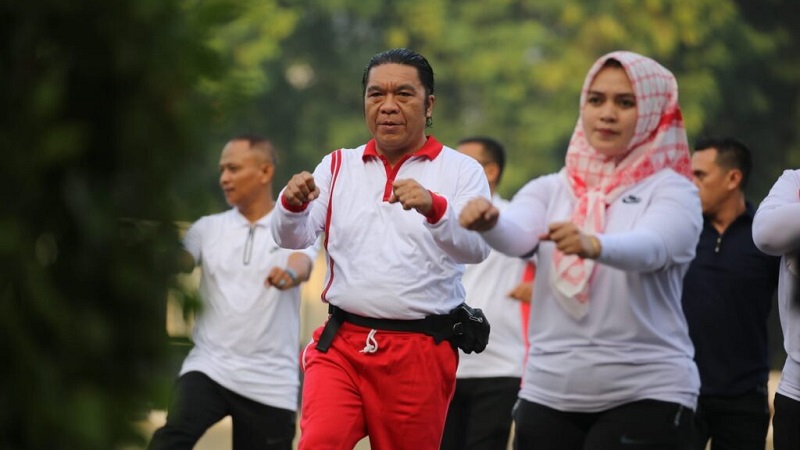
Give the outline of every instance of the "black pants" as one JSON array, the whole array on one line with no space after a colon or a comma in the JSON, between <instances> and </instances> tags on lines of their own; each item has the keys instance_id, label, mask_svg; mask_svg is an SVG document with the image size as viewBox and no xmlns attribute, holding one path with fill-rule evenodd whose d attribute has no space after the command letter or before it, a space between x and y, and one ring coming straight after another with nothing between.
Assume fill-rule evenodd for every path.
<instances>
[{"instance_id":1,"label":"black pants","mask_svg":"<svg viewBox=\"0 0 800 450\"><path fill-rule=\"evenodd\" d=\"M207 429L226 416L232 416L234 450L291 450L295 431L295 413L289 410L272 407L253 401L224 388L201 372L189 372L179 378L168 413L166 424L155 432L148 448L150 450L191 450Z\"/></svg>"},{"instance_id":2,"label":"black pants","mask_svg":"<svg viewBox=\"0 0 800 450\"><path fill-rule=\"evenodd\" d=\"M692 449L697 450L704 450L711 439L711 450L765 450L770 417L767 387L763 387L739 396L729 397L701 395L698 401L698 406L695 417L695 429Z\"/></svg>"},{"instance_id":3,"label":"black pants","mask_svg":"<svg viewBox=\"0 0 800 450\"><path fill-rule=\"evenodd\" d=\"M652 400L637 401L597 413L562 412L536 403L521 400L515 412L515 431L514 450L684 450L688 448L691 436L692 410L678 404Z\"/></svg>"},{"instance_id":4,"label":"black pants","mask_svg":"<svg viewBox=\"0 0 800 450\"><path fill-rule=\"evenodd\" d=\"M774 400L773 435L774 450L800 450L800 402L780 394L776 393Z\"/></svg>"},{"instance_id":5,"label":"black pants","mask_svg":"<svg viewBox=\"0 0 800 450\"><path fill-rule=\"evenodd\" d=\"M511 412L520 388L520 378L506 377L490 378L457 379L455 393L448 410L444 433L440 450L503 450L507 448L511 429L512 417Z\"/></svg>"}]
</instances>

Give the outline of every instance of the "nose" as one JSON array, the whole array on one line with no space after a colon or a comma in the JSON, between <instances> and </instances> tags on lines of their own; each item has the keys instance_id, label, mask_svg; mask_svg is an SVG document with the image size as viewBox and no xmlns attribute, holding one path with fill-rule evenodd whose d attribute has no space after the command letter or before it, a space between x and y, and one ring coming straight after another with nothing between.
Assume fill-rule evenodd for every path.
<instances>
[{"instance_id":1,"label":"nose","mask_svg":"<svg viewBox=\"0 0 800 450\"><path fill-rule=\"evenodd\" d=\"M384 100L381 104L379 110L381 113L390 114L398 110L398 105L395 99L394 95L386 95Z\"/></svg>"},{"instance_id":2,"label":"nose","mask_svg":"<svg viewBox=\"0 0 800 450\"><path fill-rule=\"evenodd\" d=\"M616 108L613 103L614 102L606 101L600 108L600 116L601 120L608 122L612 122L616 121L617 117L617 113Z\"/></svg>"},{"instance_id":3,"label":"nose","mask_svg":"<svg viewBox=\"0 0 800 450\"><path fill-rule=\"evenodd\" d=\"M229 171L227 170L222 170L220 174L219 181L220 185L222 186L226 185L229 181L230 180Z\"/></svg>"}]
</instances>

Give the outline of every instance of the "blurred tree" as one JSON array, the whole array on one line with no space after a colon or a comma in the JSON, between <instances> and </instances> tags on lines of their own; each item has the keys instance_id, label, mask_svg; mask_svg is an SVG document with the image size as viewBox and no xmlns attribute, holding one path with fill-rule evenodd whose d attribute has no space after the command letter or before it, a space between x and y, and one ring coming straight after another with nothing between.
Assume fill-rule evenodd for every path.
<instances>
[{"instance_id":1,"label":"blurred tree","mask_svg":"<svg viewBox=\"0 0 800 450\"><path fill-rule=\"evenodd\" d=\"M200 215L216 212L226 207L218 185L218 160L220 150L231 136L246 133L258 133L274 139L280 147L282 133L272 132L288 125L272 106L269 97L284 90L284 72L273 70L274 62L291 58L282 41L296 32L296 23L304 11L300 8L284 6L279 0L186 0L181 3L186 19L198 29L204 30L203 43L211 50L227 70L220 76L209 77L201 73L197 91L212 110L212 119L203 130L198 130L198 140L201 144L195 150L178 184L177 195L185 199L193 199L193 203L179 210L178 215L182 220L195 221Z\"/></svg>"},{"instance_id":2,"label":"blurred tree","mask_svg":"<svg viewBox=\"0 0 800 450\"><path fill-rule=\"evenodd\" d=\"M704 120L701 132L739 136L750 146L754 156L754 172L748 190L751 200L757 203L761 200L784 169L800 167L800 85L800 29L796 25L800 19L800 2L779 0L735 0L738 10L747 27L720 30L720 35L708 38L719 41L719 55L725 58L727 64L713 67L710 74L718 84L714 106ZM741 52L743 47L753 49L747 53Z\"/></svg>"},{"instance_id":3,"label":"blurred tree","mask_svg":"<svg viewBox=\"0 0 800 450\"><path fill-rule=\"evenodd\" d=\"M5 149L0 167L0 268L0 349L4 362L0 375L0 448L11 450L60 449L107 450L140 440L132 421L173 373L164 373L169 361L164 330L165 296L172 283L178 239L172 223L177 210L191 208L192 198L177 198L175 185L198 142L197 133L208 121L211 111L197 90L200 73L208 80L223 79L227 71L207 44L209 27L219 20L210 10L227 10L231 2L216 0L208 2L204 13L188 17L177 2L160 0L72 1L43 0L36 2L2 2L0 9L0 145Z\"/></svg>"},{"instance_id":4,"label":"blurred tree","mask_svg":"<svg viewBox=\"0 0 800 450\"><path fill-rule=\"evenodd\" d=\"M798 142L789 124L797 115L796 89L788 84L796 78L797 42L793 24L798 9L777 0L766 2L780 9L761 8L756 0L646 0L612 0L600 3L587 0L503 0L494 2L441 0L370 1L338 0L323 3L297 0L285 4L295 11L296 27L281 43L281 57L268 60L263 67L270 80L257 102L240 121L260 128L274 139L287 157L278 183L300 169L311 170L322 155L337 147L359 145L368 137L363 122L360 79L365 62L375 53L393 47L408 46L429 57L437 76L437 97L432 134L451 145L467 134L489 134L502 140L509 150L511 163L500 191L508 196L531 177L561 168L567 142L578 117L578 97L583 78L591 63L603 53L624 48L649 55L674 71L681 87L681 102L691 142L701 133L717 130L735 132L747 141L764 145L763 171L784 157L775 158L771 142L781 138L783 150ZM765 122L759 131L749 126L757 116ZM760 196L764 188L756 181L752 189ZM777 118L782 124L780 133L772 132Z\"/></svg>"}]
</instances>

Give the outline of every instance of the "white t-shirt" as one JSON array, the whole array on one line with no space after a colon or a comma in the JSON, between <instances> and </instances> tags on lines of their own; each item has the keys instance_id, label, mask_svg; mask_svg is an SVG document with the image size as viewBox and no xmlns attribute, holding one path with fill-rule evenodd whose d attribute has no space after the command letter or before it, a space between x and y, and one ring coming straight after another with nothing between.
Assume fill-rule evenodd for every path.
<instances>
[{"instance_id":1,"label":"white t-shirt","mask_svg":"<svg viewBox=\"0 0 800 450\"><path fill-rule=\"evenodd\" d=\"M472 307L482 309L491 327L490 339L485 350L479 354L475 353L467 354L461 350L457 378L513 377L521 378L525 355L525 337L523 333L523 307L522 303L509 297L508 293L522 281L524 271L529 260L516 257L509 257L493 249L487 259L480 263L467 265L462 281L466 291L466 301ZM493 204L501 210L509 203L496 194L493 198Z\"/></svg>"},{"instance_id":2,"label":"white t-shirt","mask_svg":"<svg viewBox=\"0 0 800 450\"><path fill-rule=\"evenodd\" d=\"M800 402L800 297L798 291L800 284L800 212L800 170L785 170L760 205L753 221L753 236L756 246L764 252L773 255L781 255L781 269L779 277L778 296L779 314L784 337L784 345L787 355L777 392Z\"/></svg>"},{"instance_id":3,"label":"white t-shirt","mask_svg":"<svg viewBox=\"0 0 800 450\"><path fill-rule=\"evenodd\" d=\"M253 225L234 208L225 212L203 217L191 226L184 239L184 246L201 266L200 294L203 308L198 315L193 332L194 346L186 358L180 371L181 375L191 371L200 371L227 389L260 403L293 411L297 408L299 382L298 368L300 287L282 291L264 284L270 269L275 266L285 267L292 251L280 248L274 241L268 229L273 213L264 216ZM302 251L311 261L315 260L318 248L313 246Z\"/></svg>"},{"instance_id":4,"label":"white t-shirt","mask_svg":"<svg viewBox=\"0 0 800 450\"><path fill-rule=\"evenodd\" d=\"M561 411L596 412L638 400L650 399L679 403L694 410L699 389L699 374L693 359L694 351L681 305L682 280L694 255L702 225L701 207L696 187L684 177L671 170L662 170L628 189L607 207L605 231L598 236L603 250L589 285L589 311L581 320L574 319L555 298L551 285L554 243L537 239L551 222L570 220L575 201L563 172L537 178L523 187L500 216L497 226L482 234L493 247L511 255L522 255L538 247L538 262L529 327L530 346L520 397Z\"/></svg>"},{"instance_id":5,"label":"white t-shirt","mask_svg":"<svg viewBox=\"0 0 800 450\"><path fill-rule=\"evenodd\" d=\"M321 195L301 212L290 212L282 203L276 209L272 230L277 243L287 248L302 248L313 242L327 228L324 244L328 264L322 299L351 313L368 317L407 320L420 319L428 315L447 313L464 301L465 295L461 280L465 263L478 263L488 256L489 248L476 232L466 230L459 225L458 214L468 200L479 196L490 198L488 183L482 168L474 159L442 145L431 137L421 151L394 168L387 167L379 157L364 155L369 145L374 147L374 141L355 149L341 149L341 166L333 166L337 175L331 199L332 171L332 154L326 155L315 170L313 176ZM400 203L389 203L393 181L401 179L414 179L425 188L446 199L447 205L443 216L434 225L414 209L404 210ZM327 213L330 201L330 219Z\"/></svg>"}]
</instances>

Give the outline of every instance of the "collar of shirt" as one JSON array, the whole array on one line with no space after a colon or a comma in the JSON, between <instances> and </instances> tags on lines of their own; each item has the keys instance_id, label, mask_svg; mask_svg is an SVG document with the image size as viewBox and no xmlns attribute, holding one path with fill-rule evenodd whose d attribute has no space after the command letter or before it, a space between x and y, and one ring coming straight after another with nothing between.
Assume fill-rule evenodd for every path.
<instances>
[{"instance_id":1,"label":"collar of shirt","mask_svg":"<svg viewBox=\"0 0 800 450\"><path fill-rule=\"evenodd\" d=\"M443 144L439 143L433 136L428 136L425 144L418 150L411 155L413 156L417 156L426 158L433 161L441 152L443 148ZM366 145L362 158L365 162L368 158L375 157L381 157L377 152L375 139L371 139Z\"/></svg>"},{"instance_id":2,"label":"collar of shirt","mask_svg":"<svg viewBox=\"0 0 800 450\"><path fill-rule=\"evenodd\" d=\"M253 226L260 227L269 227L269 218L274 210L274 208L269 212L252 224L250 222L245 216L243 216L239 210L235 208L231 208L231 214L233 222L237 225L240 225L244 227L249 227Z\"/></svg>"}]
</instances>

